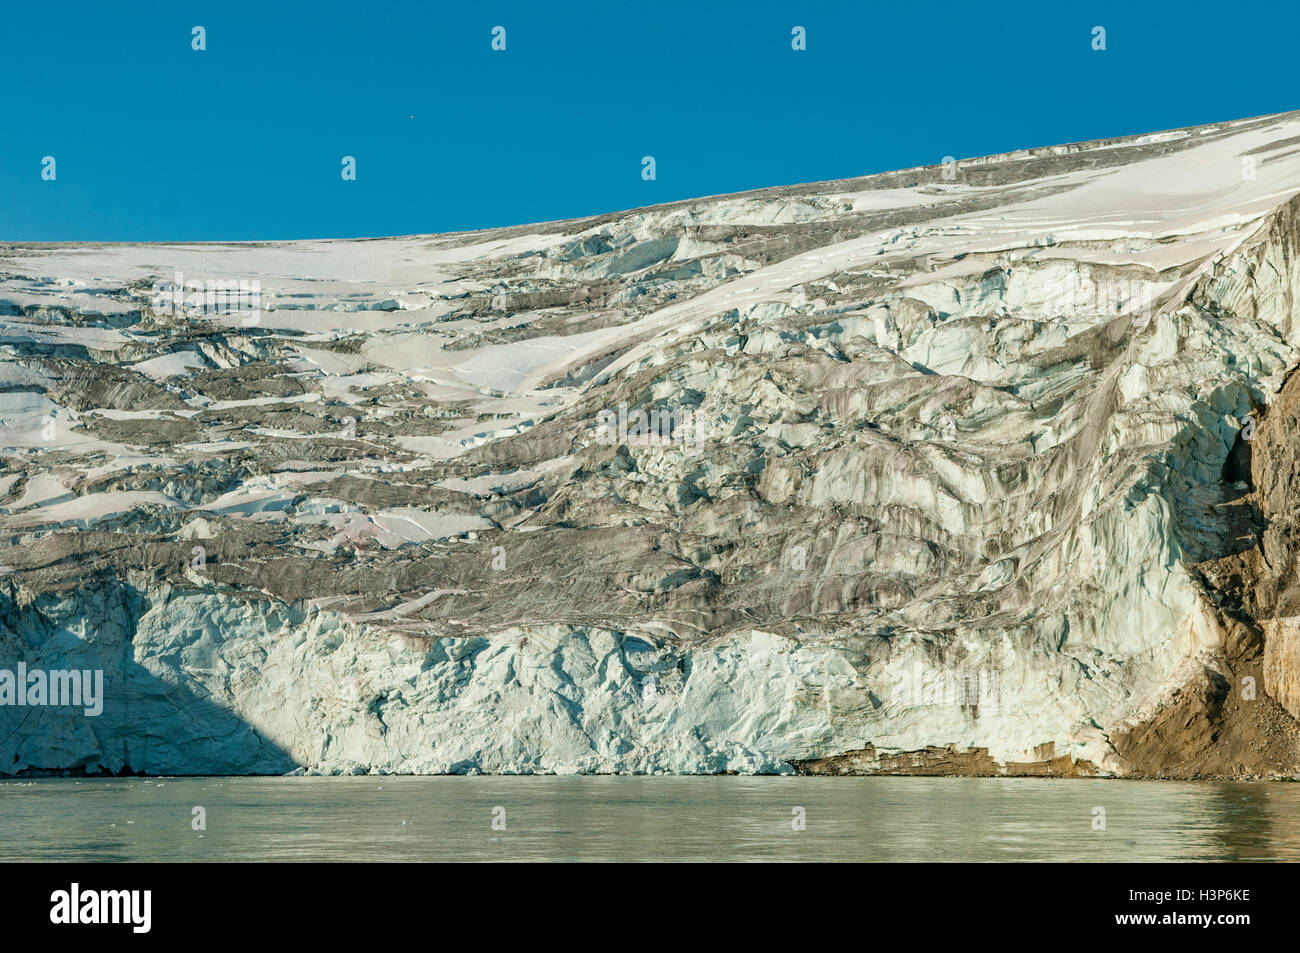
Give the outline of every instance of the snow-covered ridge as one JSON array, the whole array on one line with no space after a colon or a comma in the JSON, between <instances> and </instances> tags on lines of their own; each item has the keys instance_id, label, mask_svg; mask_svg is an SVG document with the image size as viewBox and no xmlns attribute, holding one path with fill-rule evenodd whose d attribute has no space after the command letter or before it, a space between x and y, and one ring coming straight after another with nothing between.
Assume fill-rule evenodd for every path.
<instances>
[{"instance_id":1,"label":"snow-covered ridge","mask_svg":"<svg viewBox=\"0 0 1300 953\"><path fill-rule=\"evenodd\" d=\"M910 752L984 750L993 765L1057 763L1082 771L1147 771L1120 737L1153 719L1194 673L1219 669L1225 610L1198 568L1238 545L1232 510L1252 489L1228 459L1296 364L1294 206L1300 187L1300 116L1289 114L1121 140L1076 144L850 180L709 198L575 221L445 236L242 244L0 246L0 662L104 668L106 709L94 722L63 709L0 707L0 770L288 771L789 771L834 760L855 770L894 770ZM238 298L173 295L190 286L243 288Z\"/></svg>"}]
</instances>

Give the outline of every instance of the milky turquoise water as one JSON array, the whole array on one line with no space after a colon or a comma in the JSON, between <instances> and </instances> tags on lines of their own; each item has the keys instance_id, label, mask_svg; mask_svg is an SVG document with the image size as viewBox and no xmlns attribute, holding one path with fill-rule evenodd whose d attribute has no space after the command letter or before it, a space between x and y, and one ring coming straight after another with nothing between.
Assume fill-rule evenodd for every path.
<instances>
[{"instance_id":1,"label":"milky turquoise water","mask_svg":"<svg viewBox=\"0 0 1300 953\"><path fill-rule=\"evenodd\" d=\"M0 861L1029 861L1300 860L1300 784L1021 779L737 777L352 777L348 778L62 779L0 782ZM202 807L206 830L194 830L195 807Z\"/></svg>"}]
</instances>

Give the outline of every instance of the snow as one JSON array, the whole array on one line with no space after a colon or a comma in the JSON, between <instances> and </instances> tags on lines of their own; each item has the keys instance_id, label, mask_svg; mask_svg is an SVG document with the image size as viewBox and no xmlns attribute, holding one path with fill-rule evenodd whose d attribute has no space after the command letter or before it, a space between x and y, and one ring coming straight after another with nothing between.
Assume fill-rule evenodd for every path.
<instances>
[{"instance_id":1,"label":"snow","mask_svg":"<svg viewBox=\"0 0 1300 953\"><path fill-rule=\"evenodd\" d=\"M181 376L194 369L204 369L209 365L198 352L193 350L182 350L173 352L143 361L130 366L141 373L158 380Z\"/></svg>"}]
</instances>

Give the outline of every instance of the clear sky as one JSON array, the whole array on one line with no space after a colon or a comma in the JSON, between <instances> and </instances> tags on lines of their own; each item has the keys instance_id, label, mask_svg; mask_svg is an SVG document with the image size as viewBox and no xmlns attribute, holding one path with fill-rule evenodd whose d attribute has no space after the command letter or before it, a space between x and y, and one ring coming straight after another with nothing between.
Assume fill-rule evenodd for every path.
<instances>
[{"instance_id":1,"label":"clear sky","mask_svg":"<svg viewBox=\"0 0 1300 953\"><path fill-rule=\"evenodd\" d=\"M0 151L0 240L243 240L429 233L574 217L702 195L851 176L1033 146L1158 130L1300 108L1300 79L1295 69L1300 2L1030 2L742 2L609 0L605 3L216 0L212 2L8 2L0 17L5 73ZM506 51L491 50L494 26L506 27ZM356 181L341 178L343 156L356 157ZM795 25L806 28L806 51L790 48ZM1106 51L1092 50L1094 25L1106 28ZM206 51L191 49L195 25L206 30ZM645 155L655 156L655 180L641 178ZM41 177L45 156L55 157L53 181Z\"/></svg>"}]
</instances>

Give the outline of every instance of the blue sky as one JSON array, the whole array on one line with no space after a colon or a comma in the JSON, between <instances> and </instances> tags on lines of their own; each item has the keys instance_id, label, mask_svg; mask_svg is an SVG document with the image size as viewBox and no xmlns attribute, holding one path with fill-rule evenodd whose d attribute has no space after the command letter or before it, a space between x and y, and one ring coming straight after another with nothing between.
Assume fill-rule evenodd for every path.
<instances>
[{"instance_id":1,"label":"blue sky","mask_svg":"<svg viewBox=\"0 0 1300 953\"><path fill-rule=\"evenodd\" d=\"M1156 130L1300 108L1294 65L1300 4L1077 2L669 2L565 3L314 2L106 3L7 4L4 18L6 91L0 147L0 240L233 240L373 236L450 231L580 216L702 195L843 177L1034 146ZM790 49L794 25L807 28L807 51ZM491 51L491 29L506 27L506 52ZM356 181L340 177L344 155L357 158ZM206 28L206 51L190 49L194 25ZM1092 27L1107 30L1105 52L1091 50ZM640 176L645 154L656 157L656 180ZM55 181L41 179L44 156L55 157Z\"/></svg>"}]
</instances>

